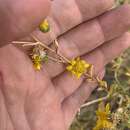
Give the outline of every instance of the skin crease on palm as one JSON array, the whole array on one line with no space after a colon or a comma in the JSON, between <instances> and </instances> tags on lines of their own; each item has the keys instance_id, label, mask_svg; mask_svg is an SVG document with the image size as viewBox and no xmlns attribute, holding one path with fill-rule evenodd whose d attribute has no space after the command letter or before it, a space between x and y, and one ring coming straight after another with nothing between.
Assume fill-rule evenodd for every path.
<instances>
[{"instance_id":1,"label":"skin crease on palm","mask_svg":"<svg viewBox=\"0 0 130 130\"><path fill-rule=\"evenodd\" d=\"M58 37L59 45L59 49L66 57L71 58L81 56L82 58L95 66L95 74L103 78L104 72L104 66L130 46L130 34L126 31L130 26L130 5L125 5L116 9L109 10L113 7L114 0L64 0L54 0L50 2L49 0L18 0L0 0L0 15L3 19L0 20L1 31L0 32L0 44L3 45L8 43L13 40L20 38L24 39L28 39L29 34L32 33L36 36L43 42L50 44L54 37ZM67 130L80 106L90 95L97 84L84 82L82 78L78 79L66 72L63 65L51 62L43 65L43 69L40 71L35 71L31 61L25 53L12 44L8 44L0 48L0 130ZM51 33L44 34L37 29L35 29L47 15L51 25Z\"/></svg>"}]
</instances>

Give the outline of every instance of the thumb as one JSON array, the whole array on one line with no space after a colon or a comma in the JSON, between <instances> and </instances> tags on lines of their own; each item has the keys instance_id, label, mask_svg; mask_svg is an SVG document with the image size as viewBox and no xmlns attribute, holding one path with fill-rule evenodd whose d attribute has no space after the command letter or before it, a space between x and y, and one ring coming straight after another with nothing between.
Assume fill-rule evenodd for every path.
<instances>
[{"instance_id":1,"label":"thumb","mask_svg":"<svg viewBox=\"0 0 130 130\"><path fill-rule=\"evenodd\" d=\"M0 0L0 46L4 45L15 39L26 36L28 34L34 30L47 15L48 15L50 7L50 0Z\"/></svg>"}]
</instances>

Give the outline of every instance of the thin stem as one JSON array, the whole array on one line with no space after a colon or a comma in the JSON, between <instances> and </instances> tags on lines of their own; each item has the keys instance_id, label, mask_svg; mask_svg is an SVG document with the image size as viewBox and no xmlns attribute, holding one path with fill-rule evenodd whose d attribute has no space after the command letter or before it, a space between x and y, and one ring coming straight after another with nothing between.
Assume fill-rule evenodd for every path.
<instances>
[{"instance_id":1,"label":"thin stem","mask_svg":"<svg viewBox=\"0 0 130 130\"><path fill-rule=\"evenodd\" d=\"M34 42L30 42L20 41L14 41L11 43L16 44L24 44L31 45L35 45L35 43Z\"/></svg>"},{"instance_id":2,"label":"thin stem","mask_svg":"<svg viewBox=\"0 0 130 130\"><path fill-rule=\"evenodd\" d=\"M59 60L56 59L50 56L47 56L49 59L55 62L63 63L63 61Z\"/></svg>"},{"instance_id":3,"label":"thin stem","mask_svg":"<svg viewBox=\"0 0 130 130\"><path fill-rule=\"evenodd\" d=\"M46 45L42 43L39 39L32 35L33 39L46 49L54 53L56 51L52 49Z\"/></svg>"},{"instance_id":4,"label":"thin stem","mask_svg":"<svg viewBox=\"0 0 130 130\"><path fill-rule=\"evenodd\" d=\"M57 50L57 54L62 58L66 60L64 61L67 61L69 64L70 60L64 56L59 52ZM55 45L56 43L57 49L59 46L59 44L56 38L54 41Z\"/></svg>"},{"instance_id":5,"label":"thin stem","mask_svg":"<svg viewBox=\"0 0 130 130\"><path fill-rule=\"evenodd\" d=\"M65 57L59 53L56 53L55 50L52 49L46 45L42 43L39 39L32 35L31 35L34 40L38 42L39 42L39 44L53 53L57 54L57 55L63 59L68 63L71 61L69 60Z\"/></svg>"},{"instance_id":6,"label":"thin stem","mask_svg":"<svg viewBox=\"0 0 130 130\"><path fill-rule=\"evenodd\" d=\"M116 69L114 75L116 81L118 85L122 85L121 84L118 78L118 70L120 69Z\"/></svg>"},{"instance_id":7,"label":"thin stem","mask_svg":"<svg viewBox=\"0 0 130 130\"><path fill-rule=\"evenodd\" d=\"M86 103L81 106L81 108L83 108L91 105L102 101L107 100L110 96L108 94L107 96L94 100Z\"/></svg>"},{"instance_id":8,"label":"thin stem","mask_svg":"<svg viewBox=\"0 0 130 130\"><path fill-rule=\"evenodd\" d=\"M39 43L38 42L31 44L32 43L28 44L24 44L21 46L25 47L28 46L32 46L39 45Z\"/></svg>"}]
</instances>

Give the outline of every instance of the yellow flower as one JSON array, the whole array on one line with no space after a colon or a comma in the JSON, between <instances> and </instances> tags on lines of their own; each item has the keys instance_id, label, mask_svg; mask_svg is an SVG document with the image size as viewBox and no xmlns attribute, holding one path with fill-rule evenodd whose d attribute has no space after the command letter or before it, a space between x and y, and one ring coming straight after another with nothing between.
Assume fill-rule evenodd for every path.
<instances>
[{"instance_id":1,"label":"yellow flower","mask_svg":"<svg viewBox=\"0 0 130 130\"><path fill-rule=\"evenodd\" d=\"M43 33L49 32L50 28L49 24L47 20L44 20L40 25L39 27L42 32L45 32Z\"/></svg>"},{"instance_id":2,"label":"yellow flower","mask_svg":"<svg viewBox=\"0 0 130 130\"><path fill-rule=\"evenodd\" d=\"M38 55L34 55L32 56L33 64L36 70L40 70L42 65L42 58Z\"/></svg>"},{"instance_id":3,"label":"yellow flower","mask_svg":"<svg viewBox=\"0 0 130 130\"><path fill-rule=\"evenodd\" d=\"M105 108L103 107L104 108L100 107L100 104L98 109L96 113L96 114L98 118L98 120L97 120L95 128L92 129L94 130L98 130L107 129L111 129L113 126L112 122L111 122L109 117L111 113L110 110L110 104L107 104Z\"/></svg>"},{"instance_id":4,"label":"yellow flower","mask_svg":"<svg viewBox=\"0 0 130 130\"><path fill-rule=\"evenodd\" d=\"M69 64L66 68L66 69L79 78L84 74L88 71L86 70L89 69L91 65L87 63L83 60L81 60L78 56L78 58L71 60Z\"/></svg>"},{"instance_id":5,"label":"yellow flower","mask_svg":"<svg viewBox=\"0 0 130 130\"><path fill-rule=\"evenodd\" d=\"M41 64L39 63L34 63L34 66L36 70L41 70Z\"/></svg>"},{"instance_id":6,"label":"yellow flower","mask_svg":"<svg viewBox=\"0 0 130 130\"><path fill-rule=\"evenodd\" d=\"M44 62L48 61L48 57L46 52L42 46L40 45L35 46L32 50L32 54L30 54L31 56L32 61L35 69L38 70L40 70L42 66L42 62Z\"/></svg>"}]
</instances>

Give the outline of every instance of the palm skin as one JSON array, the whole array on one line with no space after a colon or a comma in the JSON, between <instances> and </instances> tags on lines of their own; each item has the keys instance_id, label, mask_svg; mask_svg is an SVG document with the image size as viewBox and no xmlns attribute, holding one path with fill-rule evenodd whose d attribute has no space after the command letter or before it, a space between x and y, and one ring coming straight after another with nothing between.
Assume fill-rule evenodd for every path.
<instances>
[{"instance_id":1,"label":"palm skin","mask_svg":"<svg viewBox=\"0 0 130 130\"><path fill-rule=\"evenodd\" d=\"M43 65L43 69L40 71L36 71L33 66L31 61L27 55L22 51L13 45L6 45L0 49L0 109L0 130L67 130L73 119L76 112L82 103L88 98L92 91L96 86L96 84L84 82L82 78L78 79L67 72L66 73L65 69L63 65L51 62ZM53 39L54 33L57 38L58 36L59 45L59 49L66 57L71 58L75 57L80 56L87 61L95 65L95 74L103 75L104 66L111 60L117 56L127 48L130 46L130 34L126 32L128 27L130 26L130 11L130 7L127 5L106 13L102 15L101 14L109 10L113 6L113 1L103 0L97 2L97 0L86 1L74 0L68 0L64 1L58 0L52 1L52 10L49 16L50 21L52 25L52 33L44 34L38 30L36 30L32 33L36 36L43 42L50 44ZM27 33L33 29L31 26ZM25 35L22 32L21 37ZM99 15L102 16L95 17ZM95 19L88 20L92 18ZM19 36L19 34L14 34Z\"/></svg>"},{"instance_id":2,"label":"palm skin","mask_svg":"<svg viewBox=\"0 0 130 130\"><path fill-rule=\"evenodd\" d=\"M1 87L3 88L4 86L3 93L7 93L4 96L4 100L5 100L7 104L1 104L6 106L6 110L4 115L2 116L1 121L2 122L7 122L7 124L6 125L12 124L7 128L10 130L19 129L23 130L38 129L40 130L45 129L61 129L65 128L65 122L63 112L62 110L59 96L56 91L51 81L48 77L44 72L36 72L28 58L23 53L18 51L15 47L12 47L11 45L6 48L9 52L6 60L4 59L5 51L1 52L3 57L1 61L4 63L1 67L2 71L3 69L2 76L3 78L1 82L2 82ZM6 77L6 73L8 76L10 72L11 76L12 77L8 78ZM10 65L9 70L5 68L9 65L7 64L10 64ZM2 130L2 128L7 127L7 126L2 126L1 125L1 129ZM7 115L7 110L11 114ZM7 116L11 119L7 121ZM12 64L14 63L18 64L15 66ZM13 74L15 71L18 75ZM10 63L10 58L12 59L11 64ZM18 54L16 57L16 53ZM3 123L0 124L3 125Z\"/></svg>"}]
</instances>

